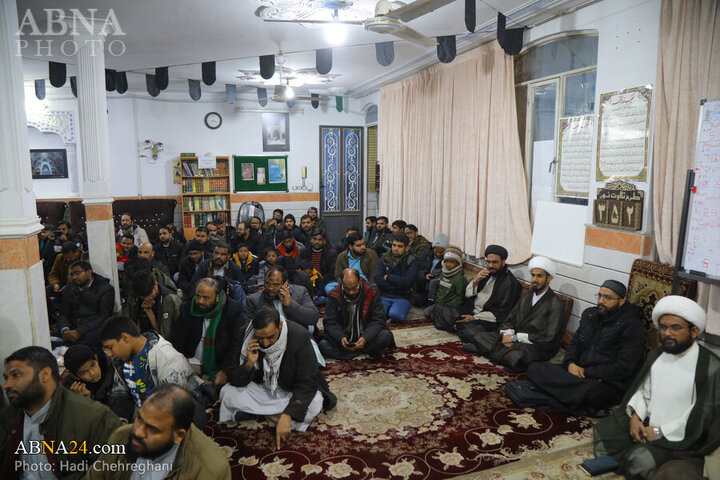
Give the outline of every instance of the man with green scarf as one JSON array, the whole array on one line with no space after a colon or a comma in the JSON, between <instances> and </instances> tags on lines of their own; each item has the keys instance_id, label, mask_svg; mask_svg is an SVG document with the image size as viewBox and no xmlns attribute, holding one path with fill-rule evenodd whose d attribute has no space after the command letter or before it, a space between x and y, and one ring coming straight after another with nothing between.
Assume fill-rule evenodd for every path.
<instances>
[{"instance_id":1,"label":"man with green scarf","mask_svg":"<svg viewBox=\"0 0 720 480\"><path fill-rule=\"evenodd\" d=\"M243 308L241 303L228 297L217 280L209 277L199 280L193 297L181 305L180 314L169 340L177 350L185 356L196 373L219 388L227 382L227 372L232 365L233 352L240 342L240 334L246 329L242 314Z\"/></svg>"}]
</instances>

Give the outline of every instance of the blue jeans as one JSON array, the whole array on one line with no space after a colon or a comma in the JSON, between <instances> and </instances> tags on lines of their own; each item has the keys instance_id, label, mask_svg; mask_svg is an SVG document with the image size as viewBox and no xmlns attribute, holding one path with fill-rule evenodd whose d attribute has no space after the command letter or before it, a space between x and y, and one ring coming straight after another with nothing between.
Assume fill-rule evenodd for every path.
<instances>
[{"instance_id":1,"label":"blue jeans","mask_svg":"<svg viewBox=\"0 0 720 480\"><path fill-rule=\"evenodd\" d=\"M409 299L403 298L394 298L381 296L381 300L384 306L387 315L392 323L401 323L405 321L410 309L411 309L412 305Z\"/></svg>"}]
</instances>

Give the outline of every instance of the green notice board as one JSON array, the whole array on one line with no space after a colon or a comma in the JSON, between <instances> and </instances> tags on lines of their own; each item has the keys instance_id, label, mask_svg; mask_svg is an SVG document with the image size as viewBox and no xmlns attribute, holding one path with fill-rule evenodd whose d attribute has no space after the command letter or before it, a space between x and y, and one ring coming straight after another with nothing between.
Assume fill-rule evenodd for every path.
<instances>
[{"instance_id":1,"label":"green notice board","mask_svg":"<svg viewBox=\"0 0 720 480\"><path fill-rule=\"evenodd\" d=\"M234 164L234 192L262 191L288 191L287 166L287 155L256 155L254 156L233 156Z\"/></svg>"}]
</instances>

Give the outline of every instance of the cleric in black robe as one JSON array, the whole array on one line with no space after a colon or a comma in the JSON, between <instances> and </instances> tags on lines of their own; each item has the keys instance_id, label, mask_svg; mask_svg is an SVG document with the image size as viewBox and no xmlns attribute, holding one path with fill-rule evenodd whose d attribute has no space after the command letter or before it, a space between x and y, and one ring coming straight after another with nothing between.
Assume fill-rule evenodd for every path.
<instances>
[{"instance_id":1,"label":"cleric in black robe","mask_svg":"<svg viewBox=\"0 0 720 480\"><path fill-rule=\"evenodd\" d=\"M558 351L561 345L565 323L563 319L564 304L555 294L549 286L556 269L555 263L545 257L534 257L529 264L532 281L532 290L525 293L517 304L501 324L498 332L479 332L472 337L471 341L463 344L463 349L485 356L492 361L515 372L524 372L532 362L545 361L551 359Z\"/></svg>"}]
</instances>

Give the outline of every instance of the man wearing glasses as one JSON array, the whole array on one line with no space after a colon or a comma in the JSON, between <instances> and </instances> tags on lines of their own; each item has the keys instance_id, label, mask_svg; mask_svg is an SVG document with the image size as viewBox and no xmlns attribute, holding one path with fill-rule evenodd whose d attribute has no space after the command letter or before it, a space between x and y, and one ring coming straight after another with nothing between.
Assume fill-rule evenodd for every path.
<instances>
[{"instance_id":1,"label":"man wearing glasses","mask_svg":"<svg viewBox=\"0 0 720 480\"><path fill-rule=\"evenodd\" d=\"M601 410L618 404L630 385L642 362L646 340L645 331L640 309L625 300L626 287L618 281L608 279L601 286L597 295L597 305L586 309L582 314L579 326L561 364L546 362L530 364L527 375L528 388L534 388L536 392L547 396L547 404L531 405L546 412L566 412L575 415L595 415ZM520 401L520 407L530 406Z\"/></svg>"}]
</instances>

